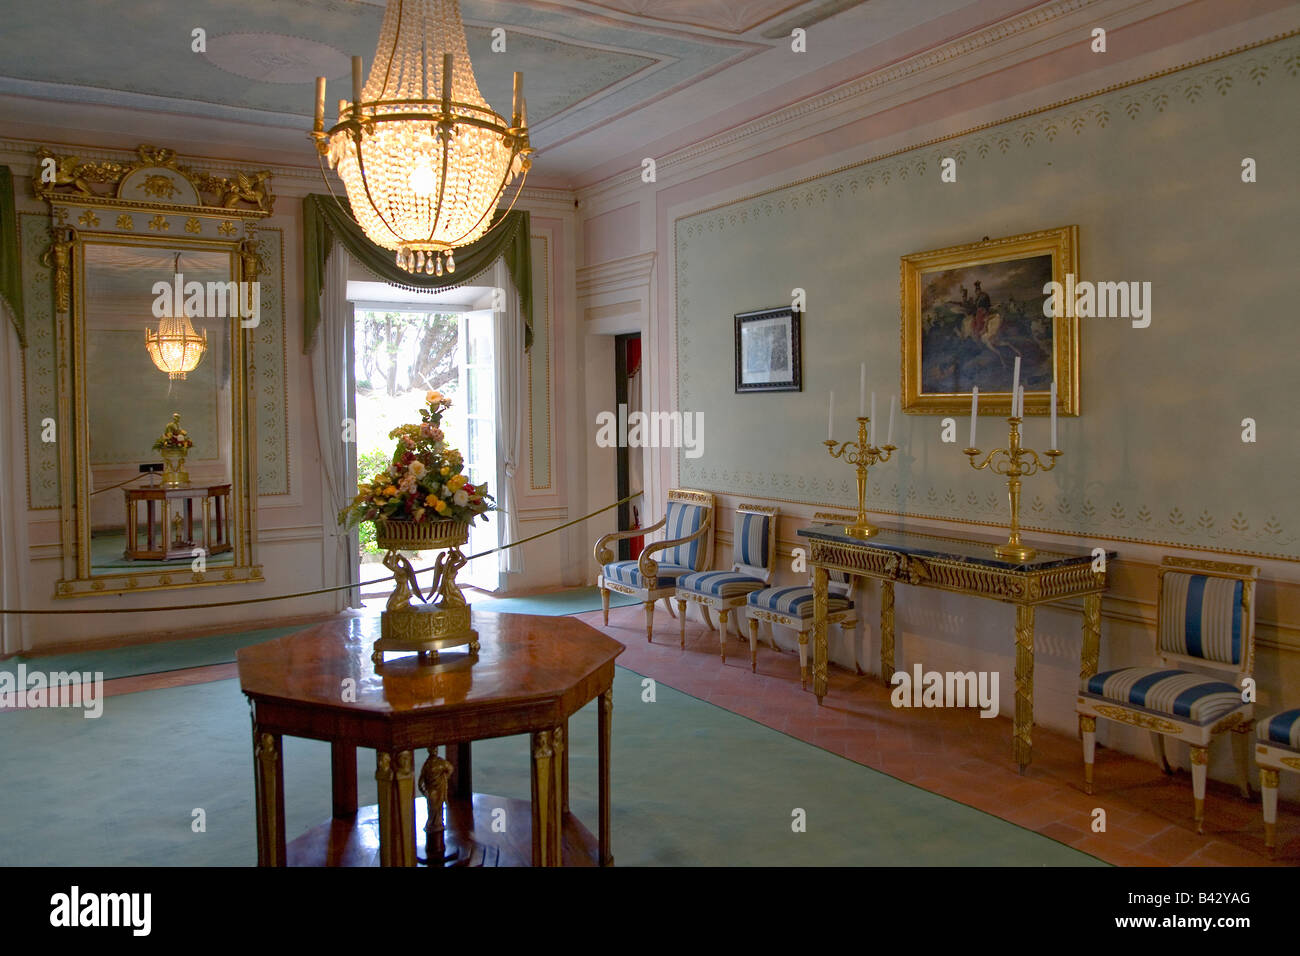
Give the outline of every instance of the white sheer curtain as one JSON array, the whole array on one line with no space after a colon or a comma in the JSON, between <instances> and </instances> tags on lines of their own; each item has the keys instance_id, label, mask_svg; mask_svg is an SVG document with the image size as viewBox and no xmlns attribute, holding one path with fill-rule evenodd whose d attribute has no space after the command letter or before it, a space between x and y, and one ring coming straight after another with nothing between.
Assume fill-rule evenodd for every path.
<instances>
[{"instance_id":1,"label":"white sheer curtain","mask_svg":"<svg viewBox=\"0 0 1300 956\"><path fill-rule=\"evenodd\" d=\"M494 313L494 349L496 364L496 403L497 486L494 493L500 512L498 519L498 541L502 546L520 538L518 512L520 478L518 474L520 457L524 393L527 383L524 347L524 327L519 298L504 261L499 258L493 268L493 285L505 291L503 309ZM499 551L499 570L504 574L523 572L523 559L520 547Z\"/></svg>"},{"instance_id":2,"label":"white sheer curtain","mask_svg":"<svg viewBox=\"0 0 1300 956\"><path fill-rule=\"evenodd\" d=\"M18 416L11 411L22 407L20 397L12 394L13 384L22 381L19 366L20 351L15 333L5 306L0 304L0 376L10 394L4 396L6 408L0 415L0 476L8 489L16 489L15 493L0 495L0 607L15 608L23 606L20 571L24 565L20 560L20 520L25 522L26 514L19 502L25 502L26 474L14 467L26 460L19 445L21 430L14 426ZM0 615L0 655L14 654L21 650L20 618L15 615Z\"/></svg>"},{"instance_id":3,"label":"white sheer curtain","mask_svg":"<svg viewBox=\"0 0 1300 956\"><path fill-rule=\"evenodd\" d=\"M338 512L356 495L356 450L355 397L352 385L352 360L353 308L346 295L350 258L341 243L335 243L325 264L321 307L321 321L311 355L316 420L321 459L322 578L325 587L359 583L359 544L356 530L348 532L337 523ZM361 606L358 588L335 592L335 610Z\"/></svg>"}]
</instances>

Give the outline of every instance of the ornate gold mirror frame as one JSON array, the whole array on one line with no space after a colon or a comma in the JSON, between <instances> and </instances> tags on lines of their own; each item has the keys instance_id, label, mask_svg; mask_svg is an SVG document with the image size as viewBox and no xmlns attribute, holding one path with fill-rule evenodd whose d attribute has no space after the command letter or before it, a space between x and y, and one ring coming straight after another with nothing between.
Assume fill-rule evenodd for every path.
<instances>
[{"instance_id":1,"label":"ornate gold mirror frame","mask_svg":"<svg viewBox=\"0 0 1300 956\"><path fill-rule=\"evenodd\" d=\"M262 581L262 567L255 562L256 520L256 471L252 451L255 445L253 329L245 327L236 307L217 334L229 334L231 415L229 525L232 560L209 569L197 570L188 559L160 568L155 561L117 573L92 573L90 504L91 474L86 351L86 248L99 245L172 248L178 251L229 255L232 281L255 282L261 267L255 249L255 223L273 212L268 172L235 173L227 179L180 166L173 151L141 145L136 161L86 160L39 149L33 181L36 194L50 204L52 241L44 260L53 273L58 360L57 440L59 453L62 578L56 583L56 598Z\"/></svg>"}]
</instances>

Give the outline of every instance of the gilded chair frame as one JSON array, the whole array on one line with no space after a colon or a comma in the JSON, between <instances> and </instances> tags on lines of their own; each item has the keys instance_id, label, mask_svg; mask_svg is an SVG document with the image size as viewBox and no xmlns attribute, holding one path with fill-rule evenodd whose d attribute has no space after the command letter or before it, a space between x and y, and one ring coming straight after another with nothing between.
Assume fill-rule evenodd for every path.
<instances>
[{"instance_id":1,"label":"gilded chair frame","mask_svg":"<svg viewBox=\"0 0 1300 956\"><path fill-rule=\"evenodd\" d=\"M752 670L756 672L756 660L759 622L766 622L772 625L780 625L796 631L800 661L800 675L801 689L807 689L809 672L808 665L808 651L809 637L814 627L813 618L806 619L773 611L750 607L745 608L748 625ZM845 630L855 628L857 623L857 607L852 607L828 613L827 625L838 624ZM827 512L815 512L812 521L849 525L857 521L856 516ZM855 575L849 575L848 590L851 595ZM774 631L771 646L777 650ZM809 585L813 584L809 574Z\"/></svg>"},{"instance_id":2,"label":"gilded chair frame","mask_svg":"<svg viewBox=\"0 0 1300 956\"><path fill-rule=\"evenodd\" d=\"M1282 745L1270 740L1257 739L1255 743L1255 760L1260 776L1266 850L1271 857L1276 851L1276 830L1279 778L1279 772L1300 773L1300 751Z\"/></svg>"},{"instance_id":3,"label":"gilded chair frame","mask_svg":"<svg viewBox=\"0 0 1300 956\"><path fill-rule=\"evenodd\" d=\"M749 592L727 598L703 594L678 587L675 593L679 620L681 649L685 650L686 609L688 602L699 604L704 623L711 629L715 629L709 610L718 610L720 625L718 629L721 660L726 663L726 643L729 620L732 610L745 607ZM778 508L748 503L739 503L734 510L739 514L754 514L767 517L770 522L763 588L770 587L775 571ZM756 645L751 638L751 669L756 671ZM735 573L741 570L741 565L734 560L736 544L733 539L733 559L731 569ZM737 637L741 638L738 619L736 625Z\"/></svg>"},{"instance_id":4,"label":"gilded chair frame","mask_svg":"<svg viewBox=\"0 0 1300 956\"><path fill-rule=\"evenodd\" d=\"M231 480L232 563L197 572L188 561L174 567L91 574L89 489L91 485L90 445L86 379L85 251L89 245L135 246L224 253L230 256L232 282L256 282L262 265L256 246L256 222L273 213L268 171L219 177L180 165L173 150L140 145L136 161L88 160L39 148L33 183L36 194L49 204L51 216L51 243L44 260L52 269L58 353L57 429L73 439L59 442L61 575L54 588L57 598L263 581L262 568L256 561L256 472L252 451L256 442L252 329L244 327L238 314L230 316L232 423Z\"/></svg>"},{"instance_id":5,"label":"gilded chair frame","mask_svg":"<svg viewBox=\"0 0 1300 956\"><path fill-rule=\"evenodd\" d=\"M667 508L659 521L644 529L611 532L599 538L593 550L594 557L601 570L598 576L598 586L601 590L604 624L608 624L610 591L641 598L645 607L647 641L652 643L654 603L663 598L671 616L675 616L669 599L675 594L675 585L659 588L657 579L659 563L652 558L653 554L703 537L705 549L699 566L706 568L712 563L713 541L713 523L716 512L716 497L710 492L691 489L669 489L667 502L677 501L699 505L706 510L699 529L692 534L679 539L670 539L649 543L638 557L638 567L645 587L641 589L607 580L603 572L605 566L615 560L609 545L614 541L651 533L665 527L667 518Z\"/></svg>"},{"instance_id":6,"label":"gilded chair frame","mask_svg":"<svg viewBox=\"0 0 1300 956\"><path fill-rule=\"evenodd\" d=\"M1251 565L1166 556L1158 569L1157 610L1154 656L1158 665L1193 672L1211 671L1241 689L1245 679L1253 676L1255 643L1254 594L1259 568ZM1165 737L1188 743L1193 783L1195 819L1198 833L1203 833L1205 788L1209 758L1209 747L1217 735L1229 731L1234 732L1234 748L1242 796L1250 799L1246 751L1248 735L1254 726L1253 703L1247 702L1211 724L1198 724L1175 716L1078 694L1076 707L1084 754L1085 791L1091 795L1093 788L1096 720L1101 718L1149 730L1158 761L1166 774L1173 773L1165 752ZM1164 628L1163 611L1164 580L1166 572L1176 572L1242 581L1242 641L1240 662L1236 665L1168 651L1161 648L1159 640Z\"/></svg>"}]
</instances>

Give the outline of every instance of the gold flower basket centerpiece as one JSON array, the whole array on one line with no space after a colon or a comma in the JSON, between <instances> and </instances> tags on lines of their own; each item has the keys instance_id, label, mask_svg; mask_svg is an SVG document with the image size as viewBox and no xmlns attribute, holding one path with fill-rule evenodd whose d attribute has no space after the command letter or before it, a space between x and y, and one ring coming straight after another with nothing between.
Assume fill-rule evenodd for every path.
<instances>
[{"instance_id":1,"label":"gold flower basket centerpiece","mask_svg":"<svg viewBox=\"0 0 1300 956\"><path fill-rule=\"evenodd\" d=\"M162 474L162 483L164 487L171 488L187 487L191 481L185 467L188 452L193 446L193 442L180 424L181 415L177 411L166 426L163 433L153 444L153 450L158 451L164 462L164 470Z\"/></svg>"},{"instance_id":2,"label":"gold flower basket centerpiece","mask_svg":"<svg viewBox=\"0 0 1300 956\"><path fill-rule=\"evenodd\" d=\"M377 545L387 552L382 562L394 575L394 589L381 616L381 638L375 642L372 659L379 664L385 652L418 652L422 658L435 658L440 650L467 645L472 655L480 649L476 633L471 627L470 607L454 577L467 561L460 549L467 541L472 520L495 508L486 483L475 485L463 474L464 462L460 452L447 447L440 420L451 402L437 391L429 391L419 424L401 425L388 434L398 441L389 467L358 487L358 496L340 512L339 522L351 528L365 521L374 522ZM421 589L412 566L402 551L441 551L434 566L434 579L427 596Z\"/></svg>"}]
</instances>

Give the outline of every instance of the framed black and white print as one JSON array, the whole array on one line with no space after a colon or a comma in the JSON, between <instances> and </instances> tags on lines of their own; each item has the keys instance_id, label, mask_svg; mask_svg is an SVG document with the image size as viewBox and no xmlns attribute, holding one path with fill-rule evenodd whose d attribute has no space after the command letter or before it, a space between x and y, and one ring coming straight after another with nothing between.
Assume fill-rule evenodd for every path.
<instances>
[{"instance_id":1,"label":"framed black and white print","mask_svg":"<svg viewBox=\"0 0 1300 956\"><path fill-rule=\"evenodd\" d=\"M735 392L768 391L801 391L801 345L800 330L802 313L787 307L735 314Z\"/></svg>"}]
</instances>

